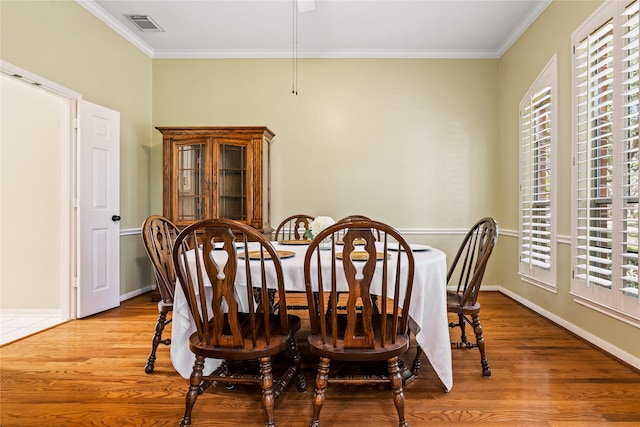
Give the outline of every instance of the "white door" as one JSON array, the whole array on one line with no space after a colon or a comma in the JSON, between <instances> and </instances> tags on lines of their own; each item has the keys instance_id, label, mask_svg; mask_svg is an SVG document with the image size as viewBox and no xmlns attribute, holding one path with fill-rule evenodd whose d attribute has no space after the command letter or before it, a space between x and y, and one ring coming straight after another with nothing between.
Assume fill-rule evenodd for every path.
<instances>
[{"instance_id":1,"label":"white door","mask_svg":"<svg viewBox=\"0 0 640 427\"><path fill-rule=\"evenodd\" d=\"M84 317L118 306L120 302L119 269L119 171L120 113L86 101L80 101L79 110L80 119L79 142L79 217L80 221L79 258L79 282L77 300L77 318Z\"/></svg>"}]
</instances>

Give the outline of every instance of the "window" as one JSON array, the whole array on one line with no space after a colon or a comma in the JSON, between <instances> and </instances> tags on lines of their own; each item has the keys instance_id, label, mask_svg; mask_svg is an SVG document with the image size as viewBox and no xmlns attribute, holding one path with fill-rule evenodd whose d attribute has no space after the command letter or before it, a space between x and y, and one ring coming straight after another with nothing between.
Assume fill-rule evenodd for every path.
<instances>
[{"instance_id":1,"label":"window","mask_svg":"<svg viewBox=\"0 0 640 427\"><path fill-rule=\"evenodd\" d=\"M550 290L555 289L555 223L553 219L554 197L555 192L553 182L554 175L553 164L555 144L556 60L555 55L541 73L520 103L520 214L519 237L519 272L524 280Z\"/></svg>"},{"instance_id":2,"label":"window","mask_svg":"<svg viewBox=\"0 0 640 427\"><path fill-rule=\"evenodd\" d=\"M638 79L639 29L638 0L626 2L611 1L604 4L574 35L574 183L572 289L577 301L636 325L640 324L640 306L638 295L638 171L639 150L638 113L639 94Z\"/></svg>"}]
</instances>

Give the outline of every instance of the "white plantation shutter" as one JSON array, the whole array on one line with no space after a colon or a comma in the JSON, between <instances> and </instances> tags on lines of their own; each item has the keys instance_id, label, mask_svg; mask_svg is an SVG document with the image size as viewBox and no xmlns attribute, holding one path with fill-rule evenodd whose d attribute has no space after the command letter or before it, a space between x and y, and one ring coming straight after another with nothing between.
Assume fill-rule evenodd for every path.
<instances>
[{"instance_id":1,"label":"white plantation shutter","mask_svg":"<svg viewBox=\"0 0 640 427\"><path fill-rule=\"evenodd\" d=\"M554 256L555 228L553 224L553 158L555 135L554 129L556 61L555 56L546 67L520 103L520 239L519 256L520 262L519 271L521 275L541 285L555 287L555 263Z\"/></svg>"},{"instance_id":2,"label":"white plantation shutter","mask_svg":"<svg viewBox=\"0 0 640 427\"><path fill-rule=\"evenodd\" d=\"M634 1L622 14L622 85L621 89L622 137L622 184L623 210L622 239L623 243L622 264L622 292L638 297L638 194L639 130L638 117L639 95L638 77L639 33L639 1Z\"/></svg>"},{"instance_id":3,"label":"white plantation shutter","mask_svg":"<svg viewBox=\"0 0 640 427\"><path fill-rule=\"evenodd\" d=\"M611 262L612 248L612 176L613 140L612 136L613 108L613 54L614 50L613 19L575 46L575 66L577 90L577 145L575 153L577 172L577 237L575 277L599 286L610 287L612 280Z\"/></svg>"},{"instance_id":4,"label":"white plantation shutter","mask_svg":"<svg viewBox=\"0 0 640 427\"><path fill-rule=\"evenodd\" d=\"M582 29L593 28L587 33L574 33L574 160L575 164L574 247L572 292L609 313L640 319L640 304L638 300L638 160L638 0L627 3L613 1L606 3Z\"/></svg>"}]
</instances>

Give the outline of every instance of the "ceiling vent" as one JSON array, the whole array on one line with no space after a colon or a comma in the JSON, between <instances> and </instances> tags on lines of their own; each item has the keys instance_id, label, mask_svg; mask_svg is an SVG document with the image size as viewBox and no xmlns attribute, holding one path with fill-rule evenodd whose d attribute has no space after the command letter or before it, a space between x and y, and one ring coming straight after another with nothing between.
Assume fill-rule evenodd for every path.
<instances>
[{"instance_id":1,"label":"ceiling vent","mask_svg":"<svg viewBox=\"0 0 640 427\"><path fill-rule=\"evenodd\" d=\"M142 31L160 31L160 32L164 31L152 18L146 15L128 15L128 18Z\"/></svg>"}]
</instances>

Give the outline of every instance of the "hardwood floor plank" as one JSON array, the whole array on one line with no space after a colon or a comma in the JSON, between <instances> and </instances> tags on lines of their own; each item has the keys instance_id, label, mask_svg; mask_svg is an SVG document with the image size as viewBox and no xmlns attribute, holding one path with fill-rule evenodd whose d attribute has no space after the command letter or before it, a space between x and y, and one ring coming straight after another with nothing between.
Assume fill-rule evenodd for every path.
<instances>
[{"instance_id":1,"label":"hardwood floor plank","mask_svg":"<svg viewBox=\"0 0 640 427\"><path fill-rule=\"evenodd\" d=\"M640 424L640 373L588 344L499 293L484 291L479 300L483 305L481 316L492 377L482 378L478 350L453 350L454 388L447 394L425 359L418 379L405 388L407 420L411 426L460 425L473 422L474 426L533 426L566 427L612 425L622 427ZM73 321L0 348L1 393L0 398L0 423L1 427L46 426L84 427L123 426L178 426L183 413L187 381L177 374L170 363L168 347L160 345L154 373L149 376L143 372L158 311L147 294L124 302L121 307L86 319ZM330 385L320 419L323 427L352 426L397 426L397 417L389 389L383 385L355 387ZM193 414L194 426L260 426L264 424L258 388L238 387L232 390L214 387L198 398ZM306 351L304 333L299 339L309 391L301 395L293 386L277 400L275 415L278 426L306 426L311 418L316 363ZM409 364L416 350L413 345L404 359Z\"/></svg>"}]
</instances>

